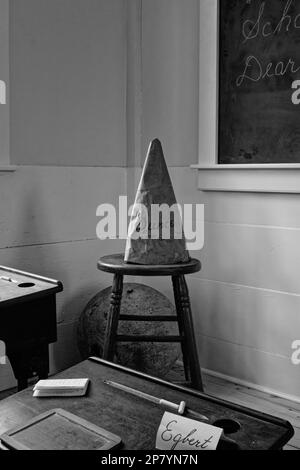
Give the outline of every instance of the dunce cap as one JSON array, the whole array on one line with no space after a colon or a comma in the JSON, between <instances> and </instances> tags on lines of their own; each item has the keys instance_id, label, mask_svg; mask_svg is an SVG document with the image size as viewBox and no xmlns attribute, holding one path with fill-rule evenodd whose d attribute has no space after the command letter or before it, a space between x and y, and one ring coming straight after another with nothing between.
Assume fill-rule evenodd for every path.
<instances>
[{"instance_id":1,"label":"dunce cap","mask_svg":"<svg viewBox=\"0 0 300 470\"><path fill-rule=\"evenodd\" d=\"M130 221L124 258L125 262L146 265L167 265L188 262L190 258L186 246L186 242L182 226L181 211L177 204L172 184L164 157L161 143L157 138L150 143L145 163L143 169L141 179L138 187Z\"/></svg>"}]
</instances>

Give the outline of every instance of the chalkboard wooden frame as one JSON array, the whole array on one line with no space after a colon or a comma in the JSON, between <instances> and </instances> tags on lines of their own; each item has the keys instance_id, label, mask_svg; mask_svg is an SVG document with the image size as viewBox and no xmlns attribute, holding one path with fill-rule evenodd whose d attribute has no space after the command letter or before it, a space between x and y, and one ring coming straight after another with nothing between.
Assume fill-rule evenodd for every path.
<instances>
[{"instance_id":1,"label":"chalkboard wooden frame","mask_svg":"<svg viewBox=\"0 0 300 470\"><path fill-rule=\"evenodd\" d=\"M300 193L300 164L248 164L220 165L218 161L218 72L219 57L218 53L219 37L218 19L219 9L219 0L199 0L199 146L199 164L190 166L198 171L198 188L203 191L255 192L280 193Z\"/></svg>"}]
</instances>

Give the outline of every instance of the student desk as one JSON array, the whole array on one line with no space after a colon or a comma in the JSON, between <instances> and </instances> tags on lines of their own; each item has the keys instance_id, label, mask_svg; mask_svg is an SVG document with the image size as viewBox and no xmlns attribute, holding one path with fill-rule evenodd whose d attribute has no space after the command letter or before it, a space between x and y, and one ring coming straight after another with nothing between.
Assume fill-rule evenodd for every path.
<instances>
[{"instance_id":1,"label":"student desk","mask_svg":"<svg viewBox=\"0 0 300 470\"><path fill-rule=\"evenodd\" d=\"M58 281L6 267L0 266L0 341L5 344L5 351L0 351L1 354L6 353L10 361L15 377L18 382L18 389L21 390L27 387L27 380L35 374L40 378L47 378L49 370L49 357L48 346L57 340L56 311L56 293L63 290L62 283Z\"/></svg>"},{"instance_id":2,"label":"student desk","mask_svg":"<svg viewBox=\"0 0 300 470\"><path fill-rule=\"evenodd\" d=\"M83 418L121 437L124 450L150 450L155 448L156 435L164 410L160 407L141 398L135 397L125 392L113 388L102 382L106 380L111 380L165 399L170 401L177 402L184 400L191 409L209 417L211 424L219 420L232 420L240 424L240 430L227 436L236 441L241 450L279 450L290 440L294 432L292 426L287 422L277 418L214 398L195 390L183 388L103 360L98 359L85 361L57 375L62 378L90 378L91 382L86 397L36 399L32 397L32 389L29 388L0 402L0 434L23 423L44 412L56 408L62 408Z\"/></svg>"}]
</instances>

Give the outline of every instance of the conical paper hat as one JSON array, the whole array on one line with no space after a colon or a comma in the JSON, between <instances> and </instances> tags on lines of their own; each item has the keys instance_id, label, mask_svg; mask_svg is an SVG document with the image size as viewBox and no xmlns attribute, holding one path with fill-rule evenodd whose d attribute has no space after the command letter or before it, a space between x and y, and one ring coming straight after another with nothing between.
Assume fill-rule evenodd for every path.
<instances>
[{"instance_id":1,"label":"conical paper hat","mask_svg":"<svg viewBox=\"0 0 300 470\"><path fill-rule=\"evenodd\" d=\"M130 222L124 259L125 262L146 265L162 265L183 263L189 261L189 254L186 248L186 243L183 231L180 210L177 205L173 188L164 157L160 140L156 139L150 144L133 208Z\"/></svg>"}]
</instances>

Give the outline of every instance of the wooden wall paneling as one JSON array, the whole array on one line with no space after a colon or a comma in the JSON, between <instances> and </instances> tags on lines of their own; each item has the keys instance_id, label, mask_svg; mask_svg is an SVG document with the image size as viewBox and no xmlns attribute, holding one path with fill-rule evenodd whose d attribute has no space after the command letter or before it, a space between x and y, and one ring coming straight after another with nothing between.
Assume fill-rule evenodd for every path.
<instances>
[{"instance_id":1,"label":"wooden wall paneling","mask_svg":"<svg viewBox=\"0 0 300 470\"><path fill-rule=\"evenodd\" d=\"M300 260L299 230L285 229L270 227L209 223L205 223L205 245L203 250L198 253L194 252L195 257L200 257L202 262L202 270L197 274L200 278L274 290L292 293L300 294L300 283L298 273L298 268Z\"/></svg>"},{"instance_id":2,"label":"wooden wall paneling","mask_svg":"<svg viewBox=\"0 0 300 470\"><path fill-rule=\"evenodd\" d=\"M21 167L13 174L0 174L0 196L1 200L0 223L0 248L86 239L96 239L96 226L99 219L95 216L98 205L106 203L117 205L119 196L126 194L125 181L125 170L121 168L97 168Z\"/></svg>"}]
</instances>

